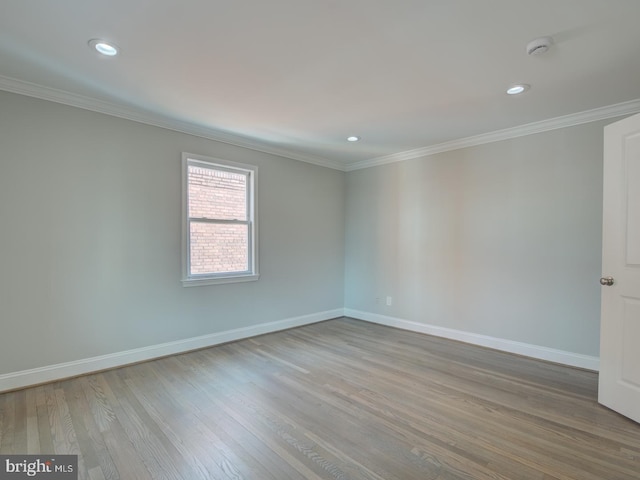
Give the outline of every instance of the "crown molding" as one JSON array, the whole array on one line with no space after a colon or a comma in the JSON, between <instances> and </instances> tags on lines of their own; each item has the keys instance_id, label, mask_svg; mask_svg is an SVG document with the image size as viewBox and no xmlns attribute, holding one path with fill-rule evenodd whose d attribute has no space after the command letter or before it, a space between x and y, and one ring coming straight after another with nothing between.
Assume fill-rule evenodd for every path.
<instances>
[{"instance_id":1,"label":"crown molding","mask_svg":"<svg viewBox=\"0 0 640 480\"><path fill-rule=\"evenodd\" d=\"M274 146L246 137L223 132L214 129L153 113L137 108L118 104L24 81L0 75L0 90L32 97L100 113L170 130L249 149L338 170L344 171L345 167L342 163L311 155L307 155Z\"/></svg>"},{"instance_id":2,"label":"crown molding","mask_svg":"<svg viewBox=\"0 0 640 480\"><path fill-rule=\"evenodd\" d=\"M228 144L342 171L351 171L409 160L445 152L519 137L640 112L640 99L625 102L487 133L450 141L406 151L347 164L312 155L308 155L273 146L247 137L233 134L153 113L137 108L118 104L0 75L0 90L19 94L96 112Z\"/></svg>"},{"instance_id":3,"label":"crown molding","mask_svg":"<svg viewBox=\"0 0 640 480\"><path fill-rule=\"evenodd\" d=\"M344 170L351 171L409 160L454 150L540 133L548 131L640 112L640 99L630 101L567 115L514 127L442 143L407 151L379 157L348 164Z\"/></svg>"}]
</instances>

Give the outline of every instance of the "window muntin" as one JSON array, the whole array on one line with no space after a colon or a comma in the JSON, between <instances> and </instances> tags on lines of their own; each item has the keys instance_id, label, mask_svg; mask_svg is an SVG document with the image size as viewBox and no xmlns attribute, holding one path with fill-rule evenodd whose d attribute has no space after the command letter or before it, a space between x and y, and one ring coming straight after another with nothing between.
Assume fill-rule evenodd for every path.
<instances>
[{"instance_id":1,"label":"window muntin","mask_svg":"<svg viewBox=\"0 0 640 480\"><path fill-rule=\"evenodd\" d=\"M222 283L257 280L258 276L257 268L256 245L257 232L255 218L255 202L257 167L183 153L183 285L192 285Z\"/></svg>"}]
</instances>

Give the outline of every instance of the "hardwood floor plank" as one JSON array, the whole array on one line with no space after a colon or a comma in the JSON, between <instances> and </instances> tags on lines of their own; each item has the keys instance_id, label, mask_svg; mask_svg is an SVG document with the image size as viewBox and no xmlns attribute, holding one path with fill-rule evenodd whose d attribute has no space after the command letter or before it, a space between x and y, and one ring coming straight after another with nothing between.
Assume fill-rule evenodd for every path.
<instances>
[{"instance_id":1,"label":"hardwood floor plank","mask_svg":"<svg viewBox=\"0 0 640 480\"><path fill-rule=\"evenodd\" d=\"M394 458L407 457L409 452L423 461L428 462L436 466L438 470L442 470L443 461L432 455L417 454L417 447L429 443L431 452L438 451L447 455L444 465L451 472L458 470L454 465L470 465L475 464L474 474L478 478L494 478L494 476L485 477L482 473L486 460L474 458L473 454L475 447L466 451L458 448L450 439L449 432L443 437L438 436L432 427L421 429L417 422L419 418L408 419L403 412L393 410L388 407L378 408L359 395L360 389L355 387L350 394L346 389L330 385L324 385L329 395L323 398L324 402L336 407L344 412L348 416L353 416L354 412L358 411L358 419L357 424L374 425L380 425L382 429L365 432L365 438L353 440L356 444L369 441L368 438L375 438L383 432L387 435L391 434L399 442L409 442L404 452L392 452ZM375 454L376 459L383 459L387 462L385 455L389 454L388 449ZM409 457L409 461L418 461Z\"/></svg>"},{"instance_id":2,"label":"hardwood floor plank","mask_svg":"<svg viewBox=\"0 0 640 480\"><path fill-rule=\"evenodd\" d=\"M90 477L92 471L97 472L108 480L120 480L117 470L106 447L105 442L92 414L86 393L87 377L82 377L74 380L67 381L62 384L67 394L67 399L70 405L69 410L85 467Z\"/></svg>"},{"instance_id":3,"label":"hardwood floor plank","mask_svg":"<svg viewBox=\"0 0 640 480\"><path fill-rule=\"evenodd\" d=\"M46 397L46 392L52 385L50 384L33 387L35 392L36 402L36 408L38 420L38 429L40 448L40 452L35 452L42 454L54 454L55 450L51 433L49 413Z\"/></svg>"},{"instance_id":4,"label":"hardwood floor plank","mask_svg":"<svg viewBox=\"0 0 640 480\"><path fill-rule=\"evenodd\" d=\"M299 473L280 460L268 444L262 441L212 402L200 385L193 390L189 390L190 394L187 399L182 399L185 408L195 412L194 419L202 423L208 429L215 432L226 445L244 459L261 474L257 475L261 478L279 480L291 480L301 478Z\"/></svg>"},{"instance_id":5,"label":"hardwood floor plank","mask_svg":"<svg viewBox=\"0 0 640 480\"><path fill-rule=\"evenodd\" d=\"M120 423L121 419L117 418L114 410L119 403L103 373L91 377L92 390L100 399L100 411L112 412L106 417L101 414L95 417L97 421L108 418L109 422L104 425L101 431L102 437L120 478L124 480L132 479L137 480L151 480L152 476L143 459L138 453L132 440L128 437L124 427ZM121 420L127 422L126 417Z\"/></svg>"},{"instance_id":6,"label":"hardwood floor plank","mask_svg":"<svg viewBox=\"0 0 640 480\"><path fill-rule=\"evenodd\" d=\"M67 402L64 390L58 384L58 388L53 389L55 403L54 408L57 414L53 416L50 409L50 418L57 420L51 423L54 440L54 446L60 450L55 453L78 455L78 472L86 478L86 468L84 462L84 457L81 453L76 433L71 417L69 406Z\"/></svg>"},{"instance_id":7,"label":"hardwood floor plank","mask_svg":"<svg viewBox=\"0 0 640 480\"><path fill-rule=\"evenodd\" d=\"M99 375L92 375L79 379L86 398L88 402L89 409L100 432L107 431L116 417L112 407L109 402L101 384L103 377Z\"/></svg>"},{"instance_id":8,"label":"hardwood floor plank","mask_svg":"<svg viewBox=\"0 0 640 480\"><path fill-rule=\"evenodd\" d=\"M99 467L95 467L88 470L88 479L91 480L107 480L101 468Z\"/></svg>"},{"instance_id":9,"label":"hardwood floor plank","mask_svg":"<svg viewBox=\"0 0 640 480\"><path fill-rule=\"evenodd\" d=\"M37 402L36 393L36 389L27 389L25 392L26 419L27 429L26 431L27 435L27 445L26 454L37 454L41 452L40 439L38 425Z\"/></svg>"},{"instance_id":10,"label":"hardwood floor plank","mask_svg":"<svg viewBox=\"0 0 640 480\"><path fill-rule=\"evenodd\" d=\"M14 446L13 442L14 436L15 400L15 392L10 392L0 397L0 453L5 454L10 454L14 453Z\"/></svg>"},{"instance_id":11,"label":"hardwood floor plank","mask_svg":"<svg viewBox=\"0 0 640 480\"><path fill-rule=\"evenodd\" d=\"M236 460L236 452L232 449L227 448L219 437L196 417L195 412L197 408L192 404L184 401L183 395L166 395L165 392L177 392L175 384L163 385L163 390L156 388L141 388L136 378L127 381L135 395L139 397L140 402L180 454L183 463L193 466L195 471L190 473L191 478L221 478L238 479L247 478L242 472L245 468L246 462L240 462ZM156 377L157 385L164 384L164 374ZM153 366L147 365L148 370L152 370ZM165 366L163 373L169 370Z\"/></svg>"},{"instance_id":12,"label":"hardwood floor plank","mask_svg":"<svg viewBox=\"0 0 640 480\"><path fill-rule=\"evenodd\" d=\"M175 453L175 448L168 442L156 424L144 410L125 384L122 377L127 374L125 369L104 372L104 377L109 383L111 391L118 400L117 405L112 401L114 411L128 438L154 479L168 480L172 479L189 480L190 476L185 476L180 472L184 466L181 464L179 455Z\"/></svg>"},{"instance_id":13,"label":"hardwood floor plank","mask_svg":"<svg viewBox=\"0 0 640 480\"><path fill-rule=\"evenodd\" d=\"M491 422L495 430L507 431L510 425L517 425L517 429L526 428L529 432L529 436L536 436L540 437L538 448L542 448L546 445L552 445L547 449L555 455L559 455L562 450L549 439L562 443L568 439L575 441L580 432L563 426L562 431L558 432L556 428L547 426L548 421L538 416L523 414L519 411L467 393L455 388L449 388L439 384L436 389L432 384L430 395L431 408L438 408L442 410L441 414L449 418L457 417L462 415L464 419L464 425L472 425L475 418L481 418L486 427L487 422ZM580 459L588 459L593 455L602 452L600 448L593 447L591 450L577 456L573 453L568 455L564 462L579 464ZM465 405L463 410L452 410L453 401L456 397ZM414 398L409 401L409 405L417 403L421 398ZM474 410L469 417L466 416L469 410Z\"/></svg>"},{"instance_id":14,"label":"hardwood floor plank","mask_svg":"<svg viewBox=\"0 0 640 480\"><path fill-rule=\"evenodd\" d=\"M27 441L27 419L26 392L23 390L14 392L14 397L13 402L15 406L15 409L13 413L13 447L15 452L24 452L28 450Z\"/></svg>"},{"instance_id":15,"label":"hardwood floor plank","mask_svg":"<svg viewBox=\"0 0 640 480\"><path fill-rule=\"evenodd\" d=\"M111 428L102 434L105 442L106 447L118 472L120 478L128 480L151 480L152 477L145 464L133 445L129 440L120 424L117 421L113 423Z\"/></svg>"},{"instance_id":16,"label":"hardwood floor plank","mask_svg":"<svg viewBox=\"0 0 640 480\"><path fill-rule=\"evenodd\" d=\"M431 480L640 480L640 426L597 404L597 374L434 337L342 318L87 376L0 395L0 453L79 453L79 478L86 480L209 480Z\"/></svg>"}]
</instances>

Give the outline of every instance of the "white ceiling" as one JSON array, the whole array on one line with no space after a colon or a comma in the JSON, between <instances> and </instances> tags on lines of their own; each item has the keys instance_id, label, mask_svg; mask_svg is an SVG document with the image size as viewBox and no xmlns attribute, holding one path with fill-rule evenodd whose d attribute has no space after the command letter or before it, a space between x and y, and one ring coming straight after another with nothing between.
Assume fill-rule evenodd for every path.
<instances>
[{"instance_id":1,"label":"white ceiling","mask_svg":"<svg viewBox=\"0 0 640 480\"><path fill-rule=\"evenodd\" d=\"M94 109L346 170L384 160L405 158L412 153L471 137L595 109L613 114L640 108L640 0L103 0L0 0L0 88ZM89 49L87 42L93 38L107 39L122 47L118 58L101 58ZM531 39L545 35L553 36L556 45L543 56L528 56L524 48ZM532 84L531 91L516 98L505 95L506 88L516 81ZM346 143L347 135L360 135L360 143ZM624 103L620 108L601 108Z\"/></svg>"}]
</instances>

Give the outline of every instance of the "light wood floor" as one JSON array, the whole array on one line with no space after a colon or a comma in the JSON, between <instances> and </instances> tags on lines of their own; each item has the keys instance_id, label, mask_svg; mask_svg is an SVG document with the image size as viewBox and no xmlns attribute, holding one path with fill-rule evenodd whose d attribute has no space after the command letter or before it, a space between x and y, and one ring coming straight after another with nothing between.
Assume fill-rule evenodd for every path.
<instances>
[{"instance_id":1,"label":"light wood floor","mask_svg":"<svg viewBox=\"0 0 640 480\"><path fill-rule=\"evenodd\" d=\"M0 395L0 453L80 454L80 479L253 479L257 480L320 479L406 480L411 479L609 480L640 479L640 426L597 404L597 374L555 365L423 335L347 319L339 319L123 368Z\"/></svg>"}]
</instances>

